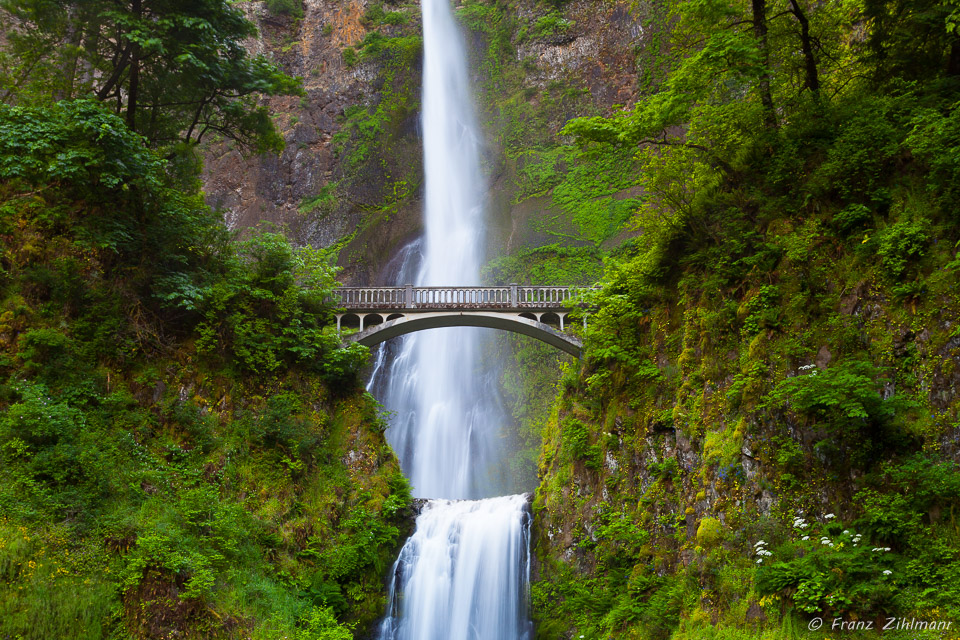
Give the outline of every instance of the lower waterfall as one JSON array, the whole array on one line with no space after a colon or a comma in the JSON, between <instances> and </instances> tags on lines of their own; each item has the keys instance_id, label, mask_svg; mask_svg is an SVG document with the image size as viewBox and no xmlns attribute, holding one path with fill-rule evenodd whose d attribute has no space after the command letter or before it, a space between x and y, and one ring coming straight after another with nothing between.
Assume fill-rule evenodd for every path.
<instances>
[{"instance_id":1,"label":"lower waterfall","mask_svg":"<svg viewBox=\"0 0 960 640\"><path fill-rule=\"evenodd\" d=\"M530 569L529 540L530 515L527 494L472 501L431 500L426 502L417 520L415 533L407 540L393 568L388 614L381 625L379 640L527 640L533 636L526 603Z\"/></svg>"}]
</instances>

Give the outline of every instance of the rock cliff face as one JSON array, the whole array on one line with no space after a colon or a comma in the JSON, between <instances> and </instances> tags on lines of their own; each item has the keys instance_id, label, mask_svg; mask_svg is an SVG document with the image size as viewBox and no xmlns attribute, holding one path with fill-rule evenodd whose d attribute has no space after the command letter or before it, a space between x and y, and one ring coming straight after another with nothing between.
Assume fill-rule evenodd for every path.
<instances>
[{"instance_id":1,"label":"rock cliff face","mask_svg":"<svg viewBox=\"0 0 960 640\"><path fill-rule=\"evenodd\" d=\"M363 1L345 2L305 0L301 19L271 14L264 2L246 3L245 10L260 29L260 39L249 43L250 49L278 60L288 74L302 77L305 94L301 99L288 97L271 99L269 105L276 115L276 123L287 141L286 150L279 156L243 157L238 150L219 143L208 148L204 178L210 204L223 210L230 228L243 229L267 222L283 227L300 243L328 248L349 235L361 224L363 207L377 204L380 198L375 183L343 193L335 189L345 173L334 137L342 130L345 110L358 105L369 106L379 98L376 63L346 64L342 50L360 44L369 29L361 22L369 4ZM310 207L310 201L326 190L330 191L322 207Z\"/></svg>"},{"instance_id":2,"label":"rock cliff face","mask_svg":"<svg viewBox=\"0 0 960 640\"><path fill-rule=\"evenodd\" d=\"M422 180L418 101L420 80L419 4L383 5L367 0L344 2L304 0L302 18L271 14L265 2L244 3L245 10L260 29L260 38L249 43L251 50L273 57L289 73L303 78L305 96L270 99L269 103L288 145L280 156L244 157L228 144L212 143L206 149L205 186L210 204L221 209L231 229L244 229L267 223L281 226L299 243L338 250L343 279L356 284L391 281L384 266L400 246L419 234ZM531 198L523 187L531 150L553 150L561 145L557 134L568 118L586 113L607 113L614 104L628 104L634 99L644 78L640 64L656 44L653 19L628 3L581 0L566 5L562 12L533 0L512 3L468 2L459 8L472 48L480 113L488 135L486 161L490 179L491 226L488 241L491 256L558 240L583 244L566 221L544 214L552 205L543 188Z\"/></svg>"}]
</instances>

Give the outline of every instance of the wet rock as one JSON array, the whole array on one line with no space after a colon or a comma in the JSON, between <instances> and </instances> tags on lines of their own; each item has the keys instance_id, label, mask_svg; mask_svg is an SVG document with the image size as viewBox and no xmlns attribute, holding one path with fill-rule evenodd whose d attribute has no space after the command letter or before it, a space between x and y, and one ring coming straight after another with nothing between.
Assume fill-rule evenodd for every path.
<instances>
[{"instance_id":1,"label":"wet rock","mask_svg":"<svg viewBox=\"0 0 960 640\"><path fill-rule=\"evenodd\" d=\"M827 368L833 357L826 345L825 345L820 347L820 348L815 359L815 363L818 368L822 370Z\"/></svg>"},{"instance_id":2,"label":"wet rock","mask_svg":"<svg viewBox=\"0 0 960 640\"><path fill-rule=\"evenodd\" d=\"M757 602L752 601L749 606L745 616L746 622L753 622L762 623L767 621L767 617L760 606Z\"/></svg>"}]
</instances>

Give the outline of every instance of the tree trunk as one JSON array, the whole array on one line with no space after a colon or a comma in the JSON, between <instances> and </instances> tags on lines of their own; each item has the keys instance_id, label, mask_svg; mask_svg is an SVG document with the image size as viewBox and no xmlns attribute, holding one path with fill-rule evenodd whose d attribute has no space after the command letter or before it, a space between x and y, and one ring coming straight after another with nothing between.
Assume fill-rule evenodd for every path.
<instances>
[{"instance_id":1,"label":"tree trunk","mask_svg":"<svg viewBox=\"0 0 960 640\"><path fill-rule=\"evenodd\" d=\"M137 104L139 89L139 73L140 69L139 50L139 45L134 45L134 50L131 59L131 68L129 81L127 107L126 121L131 130L136 131L136 118Z\"/></svg>"},{"instance_id":2,"label":"tree trunk","mask_svg":"<svg viewBox=\"0 0 960 640\"><path fill-rule=\"evenodd\" d=\"M769 69L769 53L767 39L766 0L752 0L753 26L754 35L757 40L761 58L762 70L759 82L760 96L764 114L764 123L767 128L776 128L777 122L771 92L771 85Z\"/></svg>"},{"instance_id":3,"label":"tree trunk","mask_svg":"<svg viewBox=\"0 0 960 640\"><path fill-rule=\"evenodd\" d=\"M129 63L132 46L128 44L120 57L117 65L106 82L97 93L97 97L101 100L105 100L109 98L114 89L120 81L125 70Z\"/></svg>"},{"instance_id":4,"label":"tree trunk","mask_svg":"<svg viewBox=\"0 0 960 640\"><path fill-rule=\"evenodd\" d=\"M947 72L948 76L960 76L960 37L955 37L952 42L950 49L950 54L948 59Z\"/></svg>"},{"instance_id":5,"label":"tree trunk","mask_svg":"<svg viewBox=\"0 0 960 640\"><path fill-rule=\"evenodd\" d=\"M813 94L815 100L819 100L819 93L820 87L818 71L810 34L809 21L796 0L790 0L791 7L791 11L799 23L801 28L800 39L801 37L801 48L805 62L805 87L809 89Z\"/></svg>"},{"instance_id":6,"label":"tree trunk","mask_svg":"<svg viewBox=\"0 0 960 640\"><path fill-rule=\"evenodd\" d=\"M61 66L62 78L62 84L55 93L55 99L60 100L73 98L75 80L82 37L82 32L77 5L70 5L67 17L67 27L65 40L68 47L64 54L64 58Z\"/></svg>"},{"instance_id":7,"label":"tree trunk","mask_svg":"<svg viewBox=\"0 0 960 640\"><path fill-rule=\"evenodd\" d=\"M139 85L140 59L141 49L139 44L134 43L132 46L131 57L131 67L128 91L127 111L126 120L130 129L136 131L137 102L139 95ZM141 0L133 0L132 5L132 10L138 21L142 16L142 11Z\"/></svg>"}]
</instances>

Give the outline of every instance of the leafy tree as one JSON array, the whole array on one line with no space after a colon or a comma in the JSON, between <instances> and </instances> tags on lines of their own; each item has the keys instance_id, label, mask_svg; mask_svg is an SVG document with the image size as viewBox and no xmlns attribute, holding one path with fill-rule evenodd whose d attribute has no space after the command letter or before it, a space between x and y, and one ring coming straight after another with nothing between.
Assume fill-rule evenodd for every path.
<instances>
[{"instance_id":1,"label":"leafy tree","mask_svg":"<svg viewBox=\"0 0 960 640\"><path fill-rule=\"evenodd\" d=\"M275 130L265 106L258 104L258 96L299 93L299 82L287 76L263 56L250 57L242 41L257 33L240 9L223 0L0 0L0 24L8 34L8 48L0 57L0 99L9 102L43 102L92 94L107 104L153 146L168 148L182 142L195 143L214 133L231 138L252 152L279 151L284 143Z\"/></svg>"},{"instance_id":2,"label":"leafy tree","mask_svg":"<svg viewBox=\"0 0 960 640\"><path fill-rule=\"evenodd\" d=\"M955 79L960 76L960 32L957 28L957 20L960 15L960 9L954 0L866 0L864 4L864 15L870 19L873 27L868 42L876 79L883 82L896 77L929 78L943 76Z\"/></svg>"},{"instance_id":3,"label":"leafy tree","mask_svg":"<svg viewBox=\"0 0 960 640\"><path fill-rule=\"evenodd\" d=\"M195 267L223 234L200 194L186 194L170 186L165 162L145 146L142 138L129 130L120 118L107 112L95 101L83 100L39 108L0 106L0 181L17 189L19 198L37 198L46 205L42 210L43 225L54 233L70 233L80 245L98 252L105 267L120 266L148 289L154 276Z\"/></svg>"}]
</instances>

